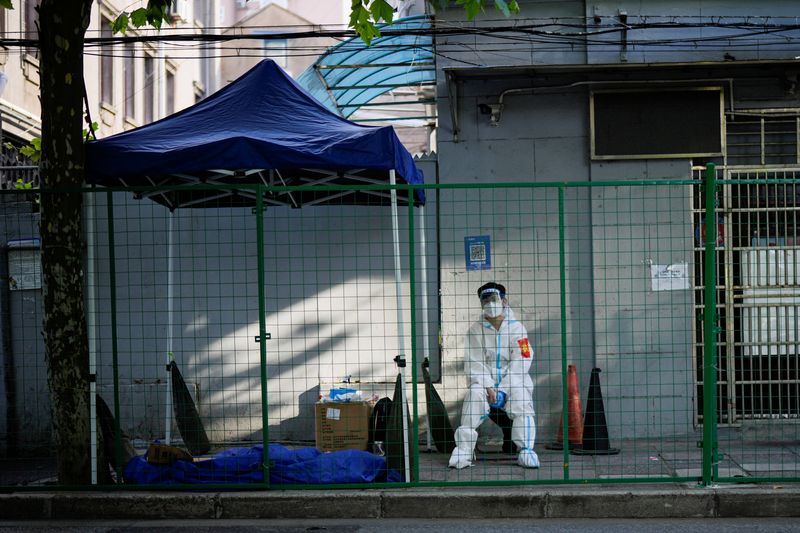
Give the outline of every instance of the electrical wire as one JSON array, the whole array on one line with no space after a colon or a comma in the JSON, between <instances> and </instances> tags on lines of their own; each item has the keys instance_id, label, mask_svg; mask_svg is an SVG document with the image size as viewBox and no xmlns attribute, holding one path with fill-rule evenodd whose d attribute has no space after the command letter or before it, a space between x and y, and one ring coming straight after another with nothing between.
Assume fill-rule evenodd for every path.
<instances>
[{"instance_id":1,"label":"electrical wire","mask_svg":"<svg viewBox=\"0 0 800 533\"><path fill-rule=\"evenodd\" d=\"M628 17L627 23L596 24L593 17L548 18L512 20L502 19L482 21L481 26L461 21L445 21L434 19L430 28L383 29L383 37L411 36L439 38L433 51L435 55L454 63L478 66L480 54L491 54L497 57L518 53L520 43L533 47L532 52L548 53L588 50L600 52L618 50L621 42L613 37L623 31L629 32L624 42L628 53L645 52L649 54L684 52L706 54L712 50L744 52L787 52L800 55L800 25L797 18L752 16L720 17L640 15ZM356 39L350 44L344 41L358 36L350 30L331 26L292 25L275 27L255 26L237 27L235 34L228 28L205 28L214 31L226 29L226 33L178 33L171 31L138 30L134 36L87 37L85 41L85 55L97 57L130 57L130 52L119 51L120 45L132 43L141 47L134 57L148 57L145 48L151 44L161 42L171 59L182 60L237 57L271 57L282 58L315 57L327 50L326 46L297 44L308 38L329 38L332 43L340 43L335 54L363 49L362 43ZM19 38L7 33L0 43L7 48L36 48L38 40L26 38L25 32L18 32ZM369 49L378 50L427 49L426 45L382 44L379 37ZM265 53L263 42L284 39L288 44L281 54ZM475 36L479 42L451 42L447 37ZM729 30L717 35L703 35L696 32L709 29ZM665 30L696 33L691 35L663 36ZM260 46L245 45L243 41L260 41ZM465 53L474 54L473 60L459 56ZM232 42L243 43L228 47L223 45Z\"/></svg>"},{"instance_id":2,"label":"electrical wire","mask_svg":"<svg viewBox=\"0 0 800 533\"><path fill-rule=\"evenodd\" d=\"M627 31L629 35L628 42L640 45L662 44L672 42L687 42L685 37L651 40L630 38L631 33L653 30L710 29L732 29L746 32L721 35L690 37L691 44L706 41L716 42L748 37L800 30L800 25L795 18L792 23L774 24L746 22L722 23L719 16L718 21L690 22L654 22L601 25L591 25L581 26L576 24L558 23L549 18L547 23L521 24L517 21L504 21L505 24L485 26L470 26L461 24L433 22L430 28L411 28L383 29L382 37L411 36L442 37L464 35L486 36L493 35L503 39L526 39L530 37L538 37L550 42L562 40L568 41L599 42L591 39L599 36ZM165 42L172 45L179 42L212 42L217 43L241 40L278 40L328 37L336 39L358 37L351 29L328 29L322 26L287 26L266 27L262 26L244 26L236 28L236 33L174 33L167 31L146 34L105 37L85 37L85 47L106 46L132 42L137 43ZM5 37L0 43L7 47L36 47L39 40L22 37L14 38ZM547 28L587 28L579 31L567 32ZM783 37L787 39L797 39L793 37Z\"/></svg>"}]
</instances>

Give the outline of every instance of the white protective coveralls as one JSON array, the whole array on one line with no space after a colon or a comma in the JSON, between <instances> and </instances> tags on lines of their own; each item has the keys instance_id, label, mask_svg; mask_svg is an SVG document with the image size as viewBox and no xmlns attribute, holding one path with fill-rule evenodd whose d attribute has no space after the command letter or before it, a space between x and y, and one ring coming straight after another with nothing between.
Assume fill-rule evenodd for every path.
<instances>
[{"instance_id":1,"label":"white protective coveralls","mask_svg":"<svg viewBox=\"0 0 800 533\"><path fill-rule=\"evenodd\" d=\"M519 449L518 463L523 467L539 468L539 458L533 450L536 432L533 402L533 382L529 373L533 356L526 329L516 318L510 307L504 306L504 319L499 330L484 318L474 323L468 331L466 338L465 371L469 388L462 406L461 426L455 432L456 447L450 456L449 467L459 468L471 467L478 435L476 429L488 416L490 408L486 388L505 392L507 397L504 409L512 422L512 439Z\"/></svg>"}]
</instances>

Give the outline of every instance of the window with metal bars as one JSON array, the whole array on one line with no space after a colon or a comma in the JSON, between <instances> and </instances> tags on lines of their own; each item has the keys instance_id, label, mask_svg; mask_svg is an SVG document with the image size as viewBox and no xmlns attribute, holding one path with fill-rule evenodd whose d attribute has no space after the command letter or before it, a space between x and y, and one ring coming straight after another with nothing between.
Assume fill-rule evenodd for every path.
<instances>
[{"instance_id":1,"label":"window with metal bars","mask_svg":"<svg viewBox=\"0 0 800 533\"><path fill-rule=\"evenodd\" d=\"M800 164L800 150L798 140L800 129L800 110L783 109L779 110L741 111L728 114L726 123L727 161L728 166L782 166Z\"/></svg>"},{"instance_id":2,"label":"window with metal bars","mask_svg":"<svg viewBox=\"0 0 800 533\"><path fill-rule=\"evenodd\" d=\"M742 419L800 418L800 277L798 230L800 215L800 108L741 110L726 113L726 144L724 159L718 162L719 177L738 181L721 186L718 196L718 222L716 285L718 326L716 363L718 390L717 418L721 424L733 424ZM699 186L693 197L693 223L697 229L695 237L695 300L697 312L695 346L698 401L698 421L702 421L703 361L704 257L702 227L705 219Z\"/></svg>"},{"instance_id":3,"label":"window with metal bars","mask_svg":"<svg viewBox=\"0 0 800 533\"><path fill-rule=\"evenodd\" d=\"M800 217L800 168L728 168L719 175L727 180L718 193L719 209L716 254L717 266L715 280L704 280L703 224L705 220L699 186L693 200L695 233L695 301L697 312L695 344L698 403L698 421L702 421L703 369L703 340L704 282L716 282L716 308L719 328L716 359L718 391L718 420L723 424L745 419L800 417L800 270L800 252L798 232Z\"/></svg>"}]
</instances>

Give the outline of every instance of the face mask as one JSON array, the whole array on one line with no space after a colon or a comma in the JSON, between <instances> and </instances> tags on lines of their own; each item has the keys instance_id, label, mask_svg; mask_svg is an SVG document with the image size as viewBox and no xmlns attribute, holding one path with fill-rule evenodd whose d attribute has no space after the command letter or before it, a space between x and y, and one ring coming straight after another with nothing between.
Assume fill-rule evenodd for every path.
<instances>
[{"instance_id":1,"label":"face mask","mask_svg":"<svg viewBox=\"0 0 800 533\"><path fill-rule=\"evenodd\" d=\"M483 307L483 311L485 316L491 318L495 318L499 316L503 313L503 306L502 302L494 301L492 302L487 302Z\"/></svg>"}]
</instances>

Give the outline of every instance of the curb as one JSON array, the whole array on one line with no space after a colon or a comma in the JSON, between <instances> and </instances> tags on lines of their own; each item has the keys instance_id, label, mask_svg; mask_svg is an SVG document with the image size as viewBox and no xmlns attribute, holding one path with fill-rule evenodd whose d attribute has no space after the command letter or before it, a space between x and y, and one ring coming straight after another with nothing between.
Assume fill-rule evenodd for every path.
<instances>
[{"instance_id":1,"label":"curb","mask_svg":"<svg viewBox=\"0 0 800 533\"><path fill-rule=\"evenodd\" d=\"M0 520L123 519L299 519L460 518L467 519L501 515L508 518L694 518L777 517L800 517L800 487L794 487L673 488L669 490L646 488L626 489L595 487L591 489L585 487L551 490L536 487L471 489L357 490L181 493L129 492L100 493L92 492L14 493L0 495Z\"/></svg>"}]
</instances>

